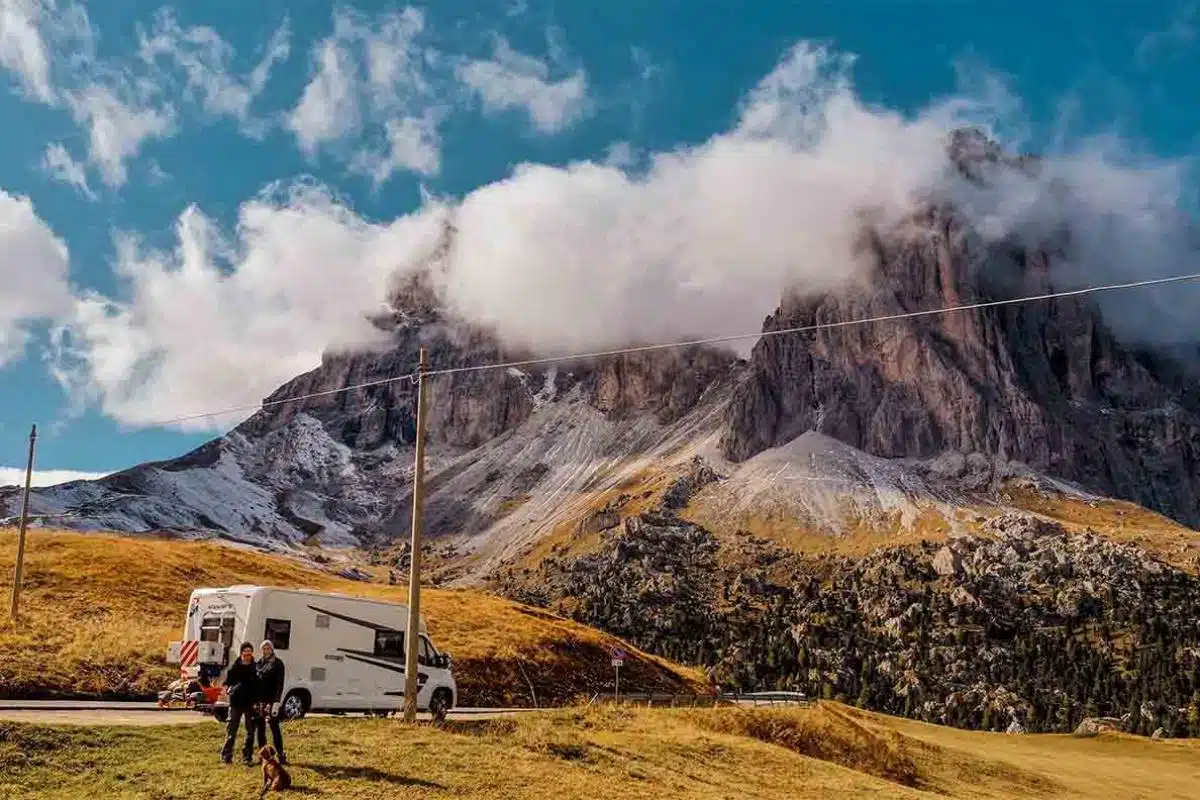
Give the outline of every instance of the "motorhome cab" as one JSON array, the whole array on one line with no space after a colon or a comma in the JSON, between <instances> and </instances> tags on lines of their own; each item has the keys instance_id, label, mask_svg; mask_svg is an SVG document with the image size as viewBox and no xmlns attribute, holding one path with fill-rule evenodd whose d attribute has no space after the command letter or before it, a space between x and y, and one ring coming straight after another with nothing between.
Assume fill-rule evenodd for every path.
<instances>
[{"instance_id":1,"label":"motorhome cab","mask_svg":"<svg viewBox=\"0 0 1200 800\"><path fill-rule=\"evenodd\" d=\"M182 640L168 645L167 661L181 665L181 673L189 677L209 676L215 682L222 681L230 664L238 657L237 647L245 640L256 645L269 638L286 667L282 714L287 718L298 718L310 711L333 712L385 712L403 709L405 684L405 642L408 606L330 593L244 585L225 588L199 588L191 593ZM449 654L439 653L428 636L424 618L420 620L418 709L440 718L457 702L457 692Z\"/></svg>"}]
</instances>

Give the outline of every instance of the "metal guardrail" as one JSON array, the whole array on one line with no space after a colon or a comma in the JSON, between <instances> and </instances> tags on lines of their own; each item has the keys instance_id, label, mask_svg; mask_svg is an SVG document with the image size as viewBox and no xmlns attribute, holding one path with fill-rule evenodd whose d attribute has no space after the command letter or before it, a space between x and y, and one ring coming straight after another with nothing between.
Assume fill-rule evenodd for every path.
<instances>
[{"instance_id":1,"label":"metal guardrail","mask_svg":"<svg viewBox=\"0 0 1200 800\"><path fill-rule=\"evenodd\" d=\"M731 695L737 704L765 705L789 705L810 706L815 704L815 700L799 692L762 692Z\"/></svg>"},{"instance_id":2,"label":"metal guardrail","mask_svg":"<svg viewBox=\"0 0 1200 800\"><path fill-rule=\"evenodd\" d=\"M710 695L670 693L623 693L619 695L608 693L595 694L589 704L595 703L655 707L708 707L742 705L761 706L809 706L815 704L814 700L801 693L792 692L723 693Z\"/></svg>"}]
</instances>

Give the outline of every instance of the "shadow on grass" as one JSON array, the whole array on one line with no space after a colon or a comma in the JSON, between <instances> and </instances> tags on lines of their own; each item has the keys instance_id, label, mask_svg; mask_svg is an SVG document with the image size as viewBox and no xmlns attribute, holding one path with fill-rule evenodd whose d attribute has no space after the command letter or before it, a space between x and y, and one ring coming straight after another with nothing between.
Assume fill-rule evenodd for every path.
<instances>
[{"instance_id":1,"label":"shadow on grass","mask_svg":"<svg viewBox=\"0 0 1200 800\"><path fill-rule=\"evenodd\" d=\"M441 729L448 732L463 735L483 736L496 735L501 736L510 735L517 730L518 724L515 720L504 718L506 719L478 720L448 720L442 724Z\"/></svg>"},{"instance_id":2,"label":"shadow on grass","mask_svg":"<svg viewBox=\"0 0 1200 800\"><path fill-rule=\"evenodd\" d=\"M385 772L369 766L347 766L312 764L296 764L296 768L310 770L326 778L342 780L359 780L405 786L414 786L435 789L444 789L445 787L438 783L412 777Z\"/></svg>"}]
</instances>

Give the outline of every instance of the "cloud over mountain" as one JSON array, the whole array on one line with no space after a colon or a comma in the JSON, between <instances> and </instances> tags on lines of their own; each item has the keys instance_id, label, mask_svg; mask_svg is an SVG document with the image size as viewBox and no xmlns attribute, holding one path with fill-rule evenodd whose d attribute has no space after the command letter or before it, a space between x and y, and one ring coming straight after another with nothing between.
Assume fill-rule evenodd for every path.
<instances>
[{"instance_id":1,"label":"cloud over mountain","mask_svg":"<svg viewBox=\"0 0 1200 800\"><path fill-rule=\"evenodd\" d=\"M958 202L984 237L1038 237L1060 225L1073 230L1063 282L1094 282L1098 276L1177 273L1189 260L1187 225L1175 206L1182 197L1183 163L1132 161L1119 142L1102 149L1089 141L1070 151L1046 156L1039 171L1007 174L985 186L960 180L946 156L946 134L962 125L998 123L1017 103L998 91L952 97L909 115L863 104L850 79L851 58L800 42L746 96L733 127L698 145L656 154L641 171L587 160L559 167L524 163L504 179L454 200L430 198L422 209L390 221L365 220L319 185L279 186L243 204L235 232L226 234L198 208L180 217L173 252L122 246L118 270L126 285L119 297L83 296L62 326L61 353L75 387L92 392L110 414L139 425L189 412L255 402L287 378L316 365L325 349L367 346L376 334L365 318L381 306L393 276L420 263L436 242L444 214L453 213L458 235L440 282L444 297L458 312L514 344L548 352L754 331L785 289L812 293L830 290L860 274L864 220L881 230L899 224L930 197Z\"/></svg>"}]
</instances>

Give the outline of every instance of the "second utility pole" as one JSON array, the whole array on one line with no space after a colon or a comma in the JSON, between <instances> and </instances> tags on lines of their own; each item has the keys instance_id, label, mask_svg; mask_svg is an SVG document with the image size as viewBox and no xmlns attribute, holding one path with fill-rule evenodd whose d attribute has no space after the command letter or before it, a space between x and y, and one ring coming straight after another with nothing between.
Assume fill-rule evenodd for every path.
<instances>
[{"instance_id":1,"label":"second utility pole","mask_svg":"<svg viewBox=\"0 0 1200 800\"><path fill-rule=\"evenodd\" d=\"M411 722L415 720L419 687L418 676L418 649L420 634L420 569L424 495L424 463L427 391L427 381L426 374L428 367L426 348L421 347L419 354L414 472L413 476L409 598L406 637L404 713L404 721Z\"/></svg>"},{"instance_id":2,"label":"second utility pole","mask_svg":"<svg viewBox=\"0 0 1200 800\"><path fill-rule=\"evenodd\" d=\"M19 615L19 604L21 587L23 576L23 566L29 505L29 500L37 432L34 423L29 438L29 448L26 475L20 517L14 579L11 601L10 615L15 624Z\"/></svg>"}]
</instances>

